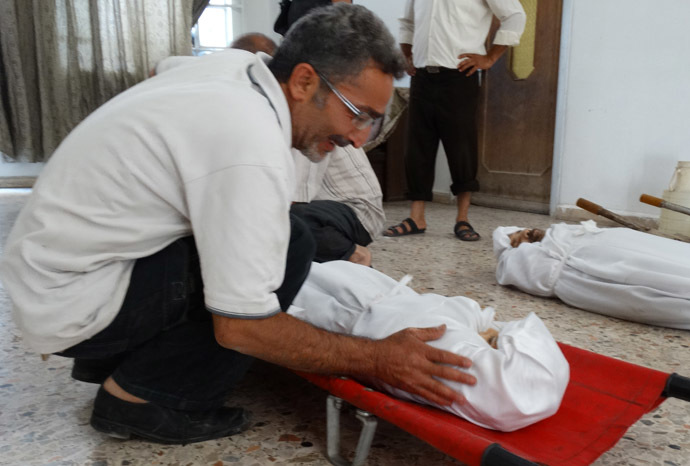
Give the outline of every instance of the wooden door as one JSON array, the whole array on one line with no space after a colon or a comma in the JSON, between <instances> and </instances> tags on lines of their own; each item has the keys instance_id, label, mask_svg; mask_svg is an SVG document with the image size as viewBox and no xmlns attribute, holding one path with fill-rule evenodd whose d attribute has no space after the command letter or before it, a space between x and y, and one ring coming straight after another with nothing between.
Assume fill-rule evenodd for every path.
<instances>
[{"instance_id":1,"label":"wooden door","mask_svg":"<svg viewBox=\"0 0 690 466\"><path fill-rule=\"evenodd\" d=\"M509 51L483 76L478 119L479 133L479 161L478 178L481 190L473 195L473 203L486 206L543 213L548 213L551 182L558 73L562 0L522 0L528 17L526 29L519 47Z\"/></svg>"}]
</instances>

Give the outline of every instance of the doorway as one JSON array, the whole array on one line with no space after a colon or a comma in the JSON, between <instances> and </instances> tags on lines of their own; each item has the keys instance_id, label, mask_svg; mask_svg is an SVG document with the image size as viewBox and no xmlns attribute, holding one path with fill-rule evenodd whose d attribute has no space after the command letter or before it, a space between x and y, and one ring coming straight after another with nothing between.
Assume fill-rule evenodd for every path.
<instances>
[{"instance_id":1,"label":"doorway","mask_svg":"<svg viewBox=\"0 0 690 466\"><path fill-rule=\"evenodd\" d=\"M510 49L483 77L480 99L478 123L479 139L479 159L478 178L481 188L480 192L473 194L473 203L477 205L548 214L550 197L554 146L562 8L563 0L522 0L528 17L526 29L518 49Z\"/></svg>"}]
</instances>

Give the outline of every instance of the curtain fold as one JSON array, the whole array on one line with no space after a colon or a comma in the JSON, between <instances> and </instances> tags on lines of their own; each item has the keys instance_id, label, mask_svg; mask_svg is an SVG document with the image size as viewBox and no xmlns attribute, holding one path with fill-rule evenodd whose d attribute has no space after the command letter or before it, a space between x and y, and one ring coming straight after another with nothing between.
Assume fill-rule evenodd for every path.
<instances>
[{"instance_id":1,"label":"curtain fold","mask_svg":"<svg viewBox=\"0 0 690 466\"><path fill-rule=\"evenodd\" d=\"M193 0L192 11L192 25L195 25L198 21L201 15L206 7L210 2L210 0Z\"/></svg>"},{"instance_id":2,"label":"curtain fold","mask_svg":"<svg viewBox=\"0 0 690 466\"><path fill-rule=\"evenodd\" d=\"M0 151L5 159L24 162L40 162L46 160L69 131L91 112L115 95L147 77L150 69L160 60L171 55L191 55L191 30L193 18L192 13L199 0L57 0L1 0L0 5Z\"/></svg>"}]
</instances>

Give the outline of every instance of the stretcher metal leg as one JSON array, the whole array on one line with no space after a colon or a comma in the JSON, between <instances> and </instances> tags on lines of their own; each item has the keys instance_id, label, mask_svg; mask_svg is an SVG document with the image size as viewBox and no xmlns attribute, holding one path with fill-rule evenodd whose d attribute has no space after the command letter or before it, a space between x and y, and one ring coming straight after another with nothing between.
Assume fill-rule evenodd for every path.
<instances>
[{"instance_id":1,"label":"stretcher metal leg","mask_svg":"<svg viewBox=\"0 0 690 466\"><path fill-rule=\"evenodd\" d=\"M368 455L370 447L374 437L377 424L377 418L373 415L365 411L357 409L356 416L363 424L353 460L351 464L340 455L340 414L343 403L343 400L330 394L327 399L327 452L329 461L336 466L359 466L363 465Z\"/></svg>"}]
</instances>

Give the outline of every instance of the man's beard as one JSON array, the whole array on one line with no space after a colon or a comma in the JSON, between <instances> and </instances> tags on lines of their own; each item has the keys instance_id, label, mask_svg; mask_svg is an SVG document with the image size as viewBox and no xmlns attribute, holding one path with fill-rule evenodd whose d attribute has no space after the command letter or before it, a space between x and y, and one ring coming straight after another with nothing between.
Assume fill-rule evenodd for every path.
<instances>
[{"instance_id":1,"label":"man's beard","mask_svg":"<svg viewBox=\"0 0 690 466\"><path fill-rule=\"evenodd\" d=\"M318 148L319 143L313 142L306 148L299 151L304 155L313 163L318 163L322 161L326 158L327 153L321 153Z\"/></svg>"},{"instance_id":2,"label":"man's beard","mask_svg":"<svg viewBox=\"0 0 690 466\"><path fill-rule=\"evenodd\" d=\"M313 163L318 163L324 160L329 152L323 152L319 150L320 142L314 141L307 148L299 150ZM329 138L329 141L338 147L344 147L351 144L353 142L340 135L334 135Z\"/></svg>"}]
</instances>

